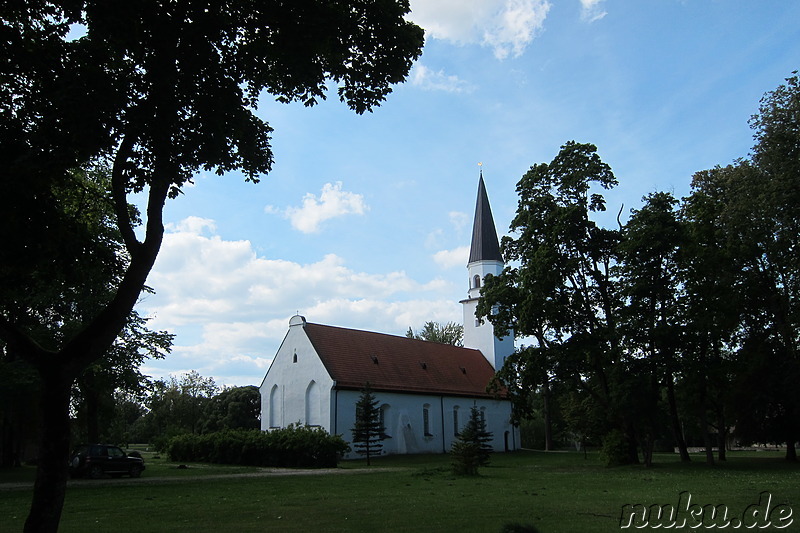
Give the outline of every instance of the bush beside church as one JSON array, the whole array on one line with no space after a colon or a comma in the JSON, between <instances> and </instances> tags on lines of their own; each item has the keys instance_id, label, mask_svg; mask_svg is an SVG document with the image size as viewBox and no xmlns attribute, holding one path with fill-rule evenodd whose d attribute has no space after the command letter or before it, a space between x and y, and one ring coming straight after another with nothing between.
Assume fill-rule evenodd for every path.
<instances>
[{"instance_id":1,"label":"bush beside church","mask_svg":"<svg viewBox=\"0 0 800 533\"><path fill-rule=\"evenodd\" d=\"M331 435L322 428L296 425L265 432L258 430L227 430L203 435L185 434L172 438L167 445L167 452L171 460L178 462L198 462L267 467L292 467L321 468L336 467L339 461L350 449L347 443L338 435Z\"/></svg>"}]
</instances>

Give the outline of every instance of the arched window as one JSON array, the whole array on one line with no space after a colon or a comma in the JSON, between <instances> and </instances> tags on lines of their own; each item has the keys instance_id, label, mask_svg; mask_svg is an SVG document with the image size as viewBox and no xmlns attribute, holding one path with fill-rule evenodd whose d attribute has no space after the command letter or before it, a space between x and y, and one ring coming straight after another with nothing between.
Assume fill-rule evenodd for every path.
<instances>
[{"instance_id":1,"label":"arched window","mask_svg":"<svg viewBox=\"0 0 800 533\"><path fill-rule=\"evenodd\" d=\"M454 406L453 411L453 420L454 436L458 436L460 432L459 419L459 408L458 406Z\"/></svg>"},{"instance_id":2,"label":"arched window","mask_svg":"<svg viewBox=\"0 0 800 533\"><path fill-rule=\"evenodd\" d=\"M383 427L383 438L390 438L389 429L387 426L387 420L389 420L388 412L390 408L389 404L384 404L380 406L379 415L379 419L381 427Z\"/></svg>"},{"instance_id":3,"label":"arched window","mask_svg":"<svg viewBox=\"0 0 800 533\"><path fill-rule=\"evenodd\" d=\"M298 357L296 351L295 351L293 355L293 363L297 363L298 359Z\"/></svg>"},{"instance_id":4,"label":"arched window","mask_svg":"<svg viewBox=\"0 0 800 533\"><path fill-rule=\"evenodd\" d=\"M424 404L422 413L423 415L423 426L424 436L432 436L430 429L430 404Z\"/></svg>"},{"instance_id":5,"label":"arched window","mask_svg":"<svg viewBox=\"0 0 800 533\"><path fill-rule=\"evenodd\" d=\"M305 417L306 425L313 426L319 426L321 421L320 418L320 401L319 386L312 380L307 387L305 397Z\"/></svg>"},{"instance_id":6,"label":"arched window","mask_svg":"<svg viewBox=\"0 0 800 533\"><path fill-rule=\"evenodd\" d=\"M476 274L473 278L473 288L480 288L481 284L481 280L480 276Z\"/></svg>"},{"instance_id":7,"label":"arched window","mask_svg":"<svg viewBox=\"0 0 800 533\"><path fill-rule=\"evenodd\" d=\"M271 388L269 396L269 427L274 428L279 426L279 409L278 400L279 402L278 388L277 384Z\"/></svg>"}]
</instances>

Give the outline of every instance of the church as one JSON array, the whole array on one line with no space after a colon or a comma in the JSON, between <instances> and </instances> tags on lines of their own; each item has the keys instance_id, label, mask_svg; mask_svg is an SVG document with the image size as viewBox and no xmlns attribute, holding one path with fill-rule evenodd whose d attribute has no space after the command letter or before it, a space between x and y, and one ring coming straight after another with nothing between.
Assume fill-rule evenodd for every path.
<instances>
[{"instance_id":1,"label":"church","mask_svg":"<svg viewBox=\"0 0 800 533\"><path fill-rule=\"evenodd\" d=\"M355 422L355 406L367 382L379 403L382 424L385 428L382 454L437 453L448 452L469 418L471 408L477 406L493 439L494 451L509 451L521 448L519 430L511 424L511 402L488 393L486 389L495 372L514 350L513 334L498 339L490 322L477 320L475 314L482 281L487 274L498 275L504 265L482 174L479 181L468 268L469 295L462 301L464 326L463 347L379 333L312 323L299 314L290 319L288 331L261 385L261 429L265 431L298 423L323 428L331 434L340 434L352 447L351 430Z\"/></svg>"}]
</instances>

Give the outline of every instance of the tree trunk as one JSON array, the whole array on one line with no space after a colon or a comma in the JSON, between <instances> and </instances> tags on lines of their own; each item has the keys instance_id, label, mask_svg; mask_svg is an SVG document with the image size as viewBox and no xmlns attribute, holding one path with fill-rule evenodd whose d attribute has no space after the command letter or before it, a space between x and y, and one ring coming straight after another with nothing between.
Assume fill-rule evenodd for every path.
<instances>
[{"instance_id":1,"label":"tree trunk","mask_svg":"<svg viewBox=\"0 0 800 533\"><path fill-rule=\"evenodd\" d=\"M631 420L626 421L627 431L625 433L628 438L628 460L629 464L640 464L638 452L637 433L634 425Z\"/></svg>"},{"instance_id":2,"label":"tree trunk","mask_svg":"<svg viewBox=\"0 0 800 533\"><path fill-rule=\"evenodd\" d=\"M99 426L99 395L97 391L97 386L94 374L91 370L87 370L79 381L82 381L81 391L83 394L85 413L86 431L87 443L100 443Z\"/></svg>"},{"instance_id":3,"label":"tree trunk","mask_svg":"<svg viewBox=\"0 0 800 533\"><path fill-rule=\"evenodd\" d=\"M720 405L717 410L717 420L718 438L717 442L718 446L718 461L726 461L727 435L727 429L723 409Z\"/></svg>"},{"instance_id":4,"label":"tree trunk","mask_svg":"<svg viewBox=\"0 0 800 533\"><path fill-rule=\"evenodd\" d=\"M15 452L17 445L15 437L15 431L14 422L9 414L4 412L2 418L2 423L0 426L0 468L9 468L18 466L17 461L15 456Z\"/></svg>"},{"instance_id":5,"label":"tree trunk","mask_svg":"<svg viewBox=\"0 0 800 533\"><path fill-rule=\"evenodd\" d=\"M549 451L553 450L552 429L552 423L549 404L550 402L550 394L549 381L546 377L543 387L543 397L544 407L543 411L544 419L545 446L545 450Z\"/></svg>"},{"instance_id":6,"label":"tree trunk","mask_svg":"<svg viewBox=\"0 0 800 533\"><path fill-rule=\"evenodd\" d=\"M678 414L674 386L674 377L670 371L666 377L667 393L668 403L674 438L678 448L680 456L681 462L690 462L691 460L683 433Z\"/></svg>"},{"instance_id":7,"label":"tree trunk","mask_svg":"<svg viewBox=\"0 0 800 533\"><path fill-rule=\"evenodd\" d=\"M648 468L652 467L653 461L654 439L651 433L647 432L642 440L641 446L644 463L644 467Z\"/></svg>"},{"instance_id":8,"label":"tree trunk","mask_svg":"<svg viewBox=\"0 0 800 533\"><path fill-rule=\"evenodd\" d=\"M707 464L714 465L715 463L713 452L713 446L710 435L708 430L709 428L707 408L705 376L702 376L700 385L701 389L700 394L699 411L702 432Z\"/></svg>"},{"instance_id":9,"label":"tree trunk","mask_svg":"<svg viewBox=\"0 0 800 533\"><path fill-rule=\"evenodd\" d=\"M796 441L795 435L793 435L787 440L786 445L787 446L785 460L793 462L797 462L797 454L795 445Z\"/></svg>"},{"instance_id":10,"label":"tree trunk","mask_svg":"<svg viewBox=\"0 0 800 533\"><path fill-rule=\"evenodd\" d=\"M57 532L64 503L68 473L70 434L69 405L72 380L67 377L61 368L48 369L42 372L42 388L40 393L41 435L36 476L31 507L24 526L24 533L53 533Z\"/></svg>"}]
</instances>

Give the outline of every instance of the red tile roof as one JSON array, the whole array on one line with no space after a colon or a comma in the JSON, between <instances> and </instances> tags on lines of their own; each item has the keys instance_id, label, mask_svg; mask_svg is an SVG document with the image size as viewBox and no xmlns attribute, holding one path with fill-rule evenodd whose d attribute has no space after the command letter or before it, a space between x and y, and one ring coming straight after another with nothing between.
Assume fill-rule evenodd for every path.
<instances>
[{"instance_id":1,"label":"red tile roof","mask_svg":"<svg viewBox=\"0 0 800 533\"><path fill-rule=\"evenodd\" d=\"M331 377L336 381L337 389L362 389L368 381L372 390L396 391L479 397L491 397L486 388L494 374L494 369L478 350L378 333L310 323L305 323L305 331Z\"/></svg>"}]
</instances>

